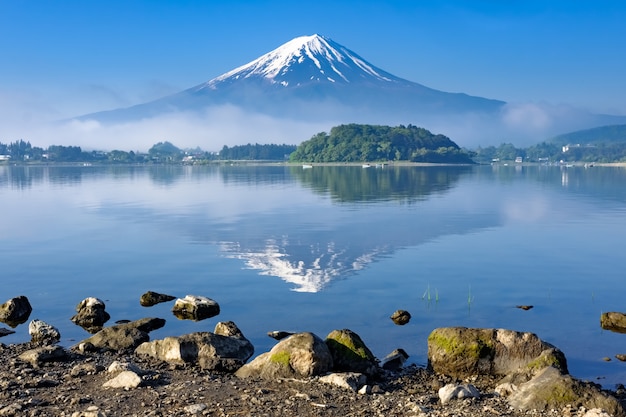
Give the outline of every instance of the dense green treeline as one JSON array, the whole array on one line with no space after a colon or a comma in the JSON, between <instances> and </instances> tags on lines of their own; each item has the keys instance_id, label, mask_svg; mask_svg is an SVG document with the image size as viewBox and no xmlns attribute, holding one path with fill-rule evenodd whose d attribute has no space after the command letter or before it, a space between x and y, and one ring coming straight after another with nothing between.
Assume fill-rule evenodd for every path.
<instances>
[{"instance_id":1,"label":"dense green treeline","mask_svg":"<svg viewBox=\"0 0 626 417\"><path fill-rule=\"evenodd\" d=\"M494 161L514 161L520 157L525 162L626 162L626 126L608 126L565 135L525 148L519 148L510 143L473 149L462 149L449 138L412 125L395 127L363 124L348 124L333 127L329 133L321 132L299 145L251 144L223 147L220 152L207 152L200 149L181 149L167 141L155 143L146 153L119 150L85 152L78 146L66 146L54 145L44 148L32 146L30 142L19 140L7 144L0 142L0 163L37 162L91 162L120 164L129 163L177 163L198 164L222 161L249 160L307 162L372 162L403 161L437 163L490 163Z\"/></svg>"},{"instance_id":2,"label":"dense green treeline","mask_svg":"<svg viewBox=\"0 0 626 417\"><path fill-rule=\"evenodd\" d=\"M626 143L619 143L577 144L566 146L548 142L544 142L527 148L517 148L513 145L509 143L504 143L498 146L479 147L470 152L474 160L479 163L489 163L495 160L504 161L513 161L518 157L522 157L524 161L533 162L584 162L588 163L595 162L599 163L620 162L626 161Z\"/></svg>"},{"instance_id":3,"label":"dense green treeline","mask_svg":"<svg viewBox=\"0 0 626 417\"><path fill-rule=\"evenodd\" d=\"M238 145L232 147L224 146L217 156L218 159L223 160L267 160L278 161L288 159L290 154L296 150L297 146L293 145L261 144L255 143L257 144Z\"/></svg>"},{"instance_id":4,"label":"dense green treeline","mask_svg":"<svg viewBox=\"0 0 626 417\"><path fill-rule=\"evenodd\" d=\"M350 124L333 127L329 134L323 132L300 144L290 157L292 162L360 162L393 161L429 162L438 163L472 163L467 153L459 148L457 144L444 135L434 134L425 129L410 125L406 126L401 125L396 127L373 125Z\"/></svg>"}]
</instances>

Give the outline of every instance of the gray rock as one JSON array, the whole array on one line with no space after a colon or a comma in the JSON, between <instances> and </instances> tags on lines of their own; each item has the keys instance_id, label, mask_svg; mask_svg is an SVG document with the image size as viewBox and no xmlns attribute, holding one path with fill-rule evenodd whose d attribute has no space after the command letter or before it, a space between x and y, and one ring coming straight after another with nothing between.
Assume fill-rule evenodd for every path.
<instances>
[{"instance_id":1,"label":"gray rock","mask_svg":"<svg viewBox=\"0 0 626 417\"><path fill-rule=\"evenodd\" d=\"M0 322L6 323L11 327L15 327L27 321L32 311L32 307L27 297L25 296L19 296L10 299L0 306Z\"/></svg>"},{"instance_id":2,"label":"gray rock","mask_svg":"<svg viewBox=\"0 0 626 417\"><path fill-rule=\"evenodd\" d=\"M410 320L411 319L411 315L408 311L402 310L397 310L390 317L393 322L398 325L403 325L407 324Z\"/></svg>"},{"instance_id":3,"label":"gray rock","mask_svg":"<svg viewBox=\"0 0 626 417\"><path fill-rule=\"evenodd\" d=\"M528 374L528 378L547 366L555 366L567 373L567 366L564 354L553 346L539 339L535 334L518 332L502 329L476 329L460 327L437 328L428 336L428 366L436 372L452 376L461 379L477 375L483 375L506 376L514 373Z\"/></svg>"},{"instance_id":4,"label":"gray rock","mask_svg":"<svg viewBox=\"0 0 626 417\"><path fill-rule=\"evenodd\" d=\"M71 414L71 417L107 417L107 414L99 409L97 406L89 406L86 411L80 412L75 412Z\"/></svg>"},{"instance_id":5,"label":"gray rock","mask_svg":"<svg viewBox=\"0 0 626 417\"><path fill-rule=\"evenodd\" d=\"M195 415L201 413L209 407L205 404L203 403L200 403L196 404L192 404L184 407L184 411L190 414Z\"/></svg>"},{"instance_id":6,"label":"gray rock","mask_svg":"<svg viewBox=\"0 0 626 417\"><path fill-rule=\"evenodd\" d=\"M197 321L216 316L220 313L220 307L217 302L209 298L201 296L187 295L185 298L177 299L173 308L172 311L175 316L180 319L196 320Z\"/></svg>"},{"instance_id":7,"label":"gray rock","mask_svg":"<svg viewBox=\"0 0 626 417\"><path fill-rule=\"evenodd\" d=\"M295 333L291 332L283 331L271 331L267 333L268 336L276 340L281 340Z\"/></svg>"},{"instance_id":8,"label":"gray rock","mask_svg":"<svg viewBox=\"0 0 626 417\"><path fill-rule=\"evenodd\" d=\"M362 340L359 335L348 329L333 330L325 339L333 360L333 370L340 372L354 372L363 373L370 376L374 375L378 369L378 365L375 357Z\"/></svg>"},{"instance_id":9,"label":"gray rock","mask_svg":"<svg viewBox=\"0 0 626 417\"><path fill-rule=\"evenodd\" d=\"M117 376L103 384L103 388L124 389L133 389L138 387L141 385L142 381L141 377L134 372L130 371L121 371Z\"/></svg>"},{"instance_id":10,"label":"gray rock","mask_svg":"<svg viewBox=\"0 0 626 417\"><path fill-rule=\"evenodd\" d=\"M328 384L336 386L341 388L350 390L356 392L367 383L367 379L366 375L358 373L352 372L346 372L344 373L333 373L320 377L318 381Z\"/></svg>"},{"instance_id":11,"label":"gray rock","mask_svg":"<svg viewBox=\"0 0 626 417\"><path fill-rule=\"evenodd\" d=\"M139 345L135 351L137 355L149 356L166 362L177 363L189 363L196 364L205 369L227 372L233 372L240 368L254 353L254 347L243 335L233 322L226 322L217 324L214 333L206 332L198 332L176 337L168 337Z\"/></svg>"},{"instance_id":12,"label":"gray rock","mask_svg":"<svg viewBox=\"0 0 626 417\"><path fill-rule=\"evenodd\" d=\"M104 324L110 319L110 315L105 310L105 303L100 299L93 297L88 297L79 303L76 308L77 314L72 317L71 321L80 326L91 333L95 333L101 330Z\"/></svg>"},{"instance_id":13,"label":"gray rock","mask_svg":"<svg viewBox=\"0 0 626 417\"><path fill-rule=\"evenodd\" d=\"M568 375L564 375L555 368L549 366L539 373L531 380L521 385L507 399L510 405L515 408L527 411L534 410L562 409L569 405L576 408L583 407L587 409L599 408L614 416L625 416L626 414L619 402L613 397L602 391L596 385L577 380Z\"/></svg>"},{"instance_id":14,"label":"gray rock","mask_svg":"<svg viewBox=\"0 0 626 417\"><path fill-rule=\"evenodd\" d=\"M396 371L402 368L409 356L403 349L399 348L394 350L383 359L381 363L381 367L386 370Z\"/></svg>"},{"instance_id":15,"label":"gray rock","mask_svg":"<svg viewBox=\"0 0 626 417\"><path fill-rule=\"evenodd\" d=\"M443 387L439 389L438 393L441 403L444 404L448 403L451 399L480 398L480 394L478 390L471 384L448 384Z\"/></svg>"},{"instance_id":16,"label":"gray rock","mask_svg":"<svg viewBox=\"0 0 626 417\"><path fill-rule=\"evenodd\" d=\"M151 291L147 291L147 292L143 294L140 298L140 305L145 307L149 307L161 303L168 302L175 299L176 297Z\"/></svg>"},{"instance_id":17,"label":"gray rock","mask_svg":"<svg viewBox=\"0 0 626 417\"><path fill-rule=\"evenodd\" d=\"M31 337L31 341L32 343L45 345L57 343L60 340L61 336L59 331L55 327L40 320L34 318L29 324L29 333Z\"/></svg>"},{"instance_id":18,"label":"gray rock","mask_svg":"<svg viewBox=\"0 0 626 417\"><path fill-rule=\"evenodd\" d=\"M0 328L0 337L1 337L16 333L15 332L15 331L8 329L4 328Z\"/></svg>"},{"instance_id":19,"label":"gray rock","mask_svg":"<svg viewBox=\"0 0 626 417\"><path fill-rule=\"evenodd\" d=\"M37 367L46 362L63 361L69 358L69 354L66 350L59 346L53 345L55 346L46 346L28 350L19 355L20 360L31 363L33 366Z\"/></svg>"},{"instance_id":20,"label":"gray rock","mask_svg":"<svg viewBox=\"0 0 626 417\"><path fill-rule=\"evenodd\" d=\"M262 354L243 366L235 373L240 378L257 377L270 380L282 377L304 378L326 374L333 368L332 356L325 342L313 333L305 332L292 335L280 341L268 352Z\"/></svg>"},{"instance_id":21,"label":"gray rock","mask_svg":"<svg viewBox=\"0 0 626 417\"><path fill-rule=\"evenodd\" d=\"M600 322L601 328L615 332L622 333L626 333L626 314L618 312L609 312L601 314Z\"/></svg>"},{"instance_id":22,"label":"gray rock","mask_svg":"<svg viewBox=\"0 0 626 417\"><path fill-rule=\"evenodd\" d=\"M94 375L104 370L105 369L101 365L97 365L93 363L82 363L76 365L72 368L69 375L75 378L80 377L87 375Z\"/></svg>"},{"instance_id":23,"label":"gray rock","mask_svg":"<svg viewBox=\"0 0 626 417\"><path fill-rule=\"evenodd\" d=\"M104 328L89 338L82 341L73 348L82 352L91 351L122 351L136 348L142 343L149 341L149 332L165 326L165 320L158 318L145 318L127 323L119 324Z\"/></svg>"},{"instance_id":24,"label":"gray rock","mask_svg":"<svg viewBox=\"0 0 626 417\"><path fill-rule=\"evenodd\" d=\"M120 373L126 371L130 371L142 376L145 372L135 365L129 362L113 361L107 369L107 373Z\"/></svg>"}]
</instances>

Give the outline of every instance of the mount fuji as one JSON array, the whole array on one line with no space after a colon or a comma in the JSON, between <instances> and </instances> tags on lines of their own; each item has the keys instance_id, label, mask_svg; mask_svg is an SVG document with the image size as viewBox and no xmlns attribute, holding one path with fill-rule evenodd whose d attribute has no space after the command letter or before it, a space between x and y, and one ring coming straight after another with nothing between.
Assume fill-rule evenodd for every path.
<instances>
[{"instance_id":1,"label":"mount fuji","mask_svg":"<svg viewBox=\"0 0 626 417\"><path fill-rule=\"evenodd\" d=\"M127 126L132 123L158 120L164 116L181 115L192 118L202 126L228 123L242 125L250 125L250 114L277 121L294 121L330 127L342 123L396 124L414 124L448 136L461 142L501 143L502 139L532 139L535 143L552 135L574 130L610 124L626 123L626 117L589 114L585 111L568 108L530 104L512 105L503 101L437 90L393 75L370 63L353 51L324 36L313 35L296 38L248 63L201 84L172 95L134 106L84 115L73 119L82 122L95 122L100 126ZM225 108L236 108L241 120L225 120L215 117L205 123L209 112ZM307 136L290 140L306 140ZM248 138L239 142L250 142Z\"/></svg>"},{"instance_id":2,"label":"mount fuji","mask_svg":"<svg viewBox=\"0 0 626 417\"><path fill-rule=\"evenodd\" d=\"M498 112L505 102L470 96L465 94L442 92L395 76L371 64L354 52L328 38L318 35L297 37L251 62L201 84L175 94L150 102L126 108L100 112L83 116L79 119L93 119L103 122L118 122L158 116L167 112L198 111L207 107L227 104L262 113L304 119L316 118L322 116L347 116L366 113L410 117L419 114L489 113Z\"/></svg>"}]
</instances>

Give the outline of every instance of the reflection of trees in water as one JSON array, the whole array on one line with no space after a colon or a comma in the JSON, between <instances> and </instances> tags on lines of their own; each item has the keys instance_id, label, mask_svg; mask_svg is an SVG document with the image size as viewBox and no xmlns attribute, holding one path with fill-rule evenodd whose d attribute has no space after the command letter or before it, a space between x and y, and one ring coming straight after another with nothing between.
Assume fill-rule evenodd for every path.
<instances>
[{"instance_id":1,"label":"reflection of trees in water","mask_svg":"<svg viewBox=\"0 0 626 417\"><path fill-rule=\"evenodd\" d=\"M504 184L519 181L527 181L528 179L560 189L565 189L569 192L599 198L604 200L626 202L626 186L617 188L615 184L626 184L626 169L619 167L592 167L576 166L571 167L561 166L502 166L496 165L490 168L486 167L477 171L477 175L483 175L487 178L493 177Z\"/></svg>"},{"instance_id":2,"label":"reflection of trees in water","mask_svg":"<svg viewBox=\"0 0 626 417\"><path fill-rule=\"evenodd\" d=\"M294 181L293 177L288 166L282 165L244 165L228 165L220 167L220 175L226 184L234 183L251 184L282 184Z\"/></svg>"},{"instance_id":3,"label":"reflection of trees in water","mask_svg":"<svg viewBox=\"0 0 626 417\"><path fill-rule=\"evenodd\" d=\"M43 182L46 175L45 167L15 166L3 167L0 171L0 186L3 187L7 186L11 188L20 189L27 189L32 187L32 186Z\"/></svg>"},{"instance_id":4,"label":"reflection of trees in water","mask_svg":"<svg viewBox=\"0 0 626 417\"><path fill-rule=\"evenodd\" d=\"M332 198L340 202L357 202L386 200L413 201L421 200L434 193L444 192L454 186L462 176L472 172L473 167L465 166L390 166L365 168L352 166L316 166L311 169L303 169L299 167L291 167L291 173L310 189L317 193L330 194Z\"/></svg>"}]
</instances>

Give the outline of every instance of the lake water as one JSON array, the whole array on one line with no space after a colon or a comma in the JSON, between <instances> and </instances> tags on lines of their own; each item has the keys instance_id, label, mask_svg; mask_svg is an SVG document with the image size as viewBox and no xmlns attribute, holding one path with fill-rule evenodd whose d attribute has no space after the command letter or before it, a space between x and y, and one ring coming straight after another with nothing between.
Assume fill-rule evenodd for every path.
<instances>
[{"instance_id":1,"label":"lake water","mask_svg":"<svg viewBox=\"0 0 626 417\"><path fill-rule=\"evenodd\" d=\"M69 320L77 303L90 295L104 300L113 321L151 316L168 319L165 327L152 333L152 339L196 331L212 331L217 321L233 320L253 343L258 354L270 349L276 342L265 335L270 330L311 331L323 338L333 329L348 328L358 333L378 358L401 346L416 364L426 364L427 337L434 328L446 326L491 327L533 332L565 352L572 375L608 386L626 382L626 363L602 359L626 352L626 335L602 330L598 324L602 311L626 311L626 169L612 168L498 166L476 167L311 167L272 165L251 166L57 167L18 167L0 165L0 303L19 295L27 295L34 309L29 319L40 318L61 330L63 345L69 346L90 335ZM148 289L181 297L190 294L212 297L222 306L220 316L199 322L177 320L171 313L172 302L148 308L139 306L139 297ZM407 326L395 326L389 317L396 309L406 309L414 316ZM29 341L27 322L0 343ZM525 312L515 305L534 305Z\"/></svg>"}]
</instances>

